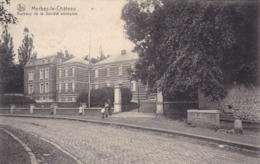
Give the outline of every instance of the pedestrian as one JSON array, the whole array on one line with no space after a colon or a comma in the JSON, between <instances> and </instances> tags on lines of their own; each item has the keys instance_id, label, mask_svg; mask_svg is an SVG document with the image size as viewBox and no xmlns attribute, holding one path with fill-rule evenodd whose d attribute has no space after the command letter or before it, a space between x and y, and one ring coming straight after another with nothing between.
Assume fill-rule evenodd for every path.
<instances>
[{"instance_id":1,"label":"pedestrian","mask_svg":"<svg viewBox=\"0 0 260 164\"><path fill-rule=\"evenodd\" d=\"M111 104L112 106L110 99L107 100L108 104L108 114L111 115Z\"/></svg>"},{"instance_id":2,"label":"pedestrian","mask_svg":"<svg viewBox=\"0 0 260 164\"><path fill-rule=\"evenodd\" d=\"M83 113L83 109L82 105L80 105L79 110L79 115L82 115Z\"/></svg>"},{"instance_id":3,"label":"pedestrian","mask_svg":"<svg viewBox=\"0 0 260 164\"><path fill-rule=\"evenodd\" d=\"M105 115L107 118L108 116L108 111L109 105L107 101L106 101L104 106L105 107L101 109L102 117L103 120Z\"/></svg>"}]
</instances>

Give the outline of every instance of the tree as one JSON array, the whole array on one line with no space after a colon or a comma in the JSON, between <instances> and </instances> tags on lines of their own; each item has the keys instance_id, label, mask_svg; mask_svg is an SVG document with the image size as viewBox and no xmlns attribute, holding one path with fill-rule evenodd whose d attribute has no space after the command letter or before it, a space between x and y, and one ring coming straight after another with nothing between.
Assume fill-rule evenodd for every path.
<instances>
[{"instance_id":1,"label":"tree","mask_svg":"<svg viewBox=\"0 0 260 164\"><path fill-rule=\"evenodd\" d=\"M30 59L32 55L32 51L34 47L33 42L33 38L34 38L33 34L30 34L29 30L26 26L24 29L24 39L22 40L22 44L19 48L18 51L18 55L19 63L24 67L26 64Z\"/></svg>"},{"instance_id":2,"label":"tree","mask_svg":"<svg viewBox=\"0 0 260 164\"><path fill-rule=\"evenodd\" d=\"M94 64L106 59L110 57L110 55L105 56L105 55L102 49L102 46L100 46L99 51L99 56L96 57L98 58L92 58L91 57L90 62ZM87 56L83 59L85 60L89 60L89 56Z\"/></svg>"},{"instance_id":3,"label":"tree","mask_svg":"<svg viewBox=\"0 0 260 164\"><path fill-rule=\"evenodd\" d=\"M2 34L2 38L0 42L0 93L5 93L10 91L11 87L9 84L12 83L14 76L13 77L14 71L13 69L15 66L13 62L15 54L14 55L13 48L13 39L10 34L8 30L8 26L6 25L5 24Z\"/></svg>"},{"instance_id":4,"label":"tree","mask_svg":"<svg viewBox=\"0 0 260 164\"><path fill-rule=\"evenodd\" d=\"M5 5L10 5L10 0L4 0L6 1L1 1L0 4L0 22L2 25L5 24L13 24L17 23L18 20L17 19L15 16L6 10L5 9Z\"/></svg>"},{"instance_id":5,"label":"tree","mask_svg":"<svg viewBox=\"0 0 260 164\"><path fill-rule=\"evenodd\" d=\"M140 59L136 66L136 73L133 78L141 79L144 84L148 83L153 89L160 87L165 95L188 92L194 95L199 87L204 92L206 96L210 95L215 99L221 98L225 96L227 87L235 82L248 85L251 84L256 84L257 58L257 23L258 3L253 2L231 1L223 3L210 1L186 0L150 0L146 1L131 0L123 7L121 17L126 23L124 27L128 38L135 44L135 50L139 53Z\"/></svg>"}]
</instances>

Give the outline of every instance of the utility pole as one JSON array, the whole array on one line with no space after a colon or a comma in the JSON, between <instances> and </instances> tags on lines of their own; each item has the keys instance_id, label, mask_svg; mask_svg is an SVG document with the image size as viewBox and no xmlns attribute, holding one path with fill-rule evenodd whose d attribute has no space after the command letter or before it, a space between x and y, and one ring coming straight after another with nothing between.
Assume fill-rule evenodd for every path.
<instances>
[{"instance_id":1,"label":"utility pole","mask_svg":"<svg viewBox=\"0 0 260 164\"><path fill-rule=\"evenodd\" d=\"M89 86L88 87L88 107L90 107L90 102L91 88L91 79L90 81L91 75L91 64L90 60L91 48L91 32L90 34L89 49L89 67L88 82Z\"/></svg>"}]
</instances>

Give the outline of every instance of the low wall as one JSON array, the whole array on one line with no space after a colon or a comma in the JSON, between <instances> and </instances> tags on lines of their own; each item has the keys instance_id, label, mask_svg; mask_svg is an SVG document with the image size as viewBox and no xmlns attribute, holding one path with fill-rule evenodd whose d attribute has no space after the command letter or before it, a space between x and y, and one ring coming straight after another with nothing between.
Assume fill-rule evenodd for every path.
<instances>
[{"instance_id":1,"label":"low wall","mask_svg":"<svg viewBox=\"0 0 260 164\"><path fill-rule=\"evenodd\" d=\"M188 117L187 122L194 126L207 127L220 127L220 112L217 110L192 110L192 109L187 111L188 113Z\"/></svg>"},{"instance_id":2,"label":"low wall","mask_svg":"<svg viewBox=\"0 0 260 164\"><path fill-rule=\"evenodd\" d=\"M79 113L79 108L57 108L56 113L56 114L63 115L78 115ZM101 115L100 108L86 108L85 111L85 115L92 116L97 116ZM33 110L33 114L40 114L47 115L51 115L51 111L52 112L50 108L45 108L47 107L41 108L37 107ZM30 108L21 108L17 107L13 110L13 114L30 114ZM0 114L10 114L10 107L1 107L0 110ZM113 109L112 107L111 112L113 115Z\"/></svg>"},{"instance_id":3,"label":"low wall","mask_svg":"<svg viewBox=\"0 0 260 164\"><path fill-rule=\"evenodd\" d=\"M10 107L1 107L0 109L0 113L3 114L10 114Z\"/></svg>"},{"instance_id":4,"label":"low wall","mask_svg":"<svg viewBox=\"0 0 260 164\"><path fill-rule=\"evenodd\" d=\"M198 102L196 101L171 101L169 102L165 102L163 103L164 107L164 115L171 116L175 115L183 117L185 117L186 119L187 115L187 110L190 109L197 109L198 107Z\"/></svg>"},{"instance_id":5,"label":"low wall","mask_svg":"<svg viewBox=\"0 0 260 164\"><path fill-rule=\"evenodd\" d=\"M260 87L253 87L255 86L248 87L236 85L229 89L228 88L228 92L225 98L218 101L212 101L210 96L207 97L206 98L200 90L198 95L199 101L199 109L210 109L219 110L221 113L221 118L226 118L226 114L228 114L228 113L224 111L227 110L229 104L230 105L235 109L240 109L243 114L243 119L246 120L254 121L258 121L260 117Z\"/></svg>"}]
</instances>

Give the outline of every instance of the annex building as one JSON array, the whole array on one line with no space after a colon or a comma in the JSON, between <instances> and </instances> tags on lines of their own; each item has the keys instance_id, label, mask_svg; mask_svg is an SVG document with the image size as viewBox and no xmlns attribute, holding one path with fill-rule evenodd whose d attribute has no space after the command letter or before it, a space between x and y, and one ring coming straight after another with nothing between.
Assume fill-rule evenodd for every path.
<instances>
[{"instance_id":1,"label":"annex building","mask_svg":"<svg viewBox=\"0 0 260 164\"><path fill-rule=\"evenodd\" d=\"M101 88L107 86L112 87L118 83L122 83L124 87L131 89L133 96L132 100L136 101L139 99L146 99L147 97L148 90L147 86L142 85L140 81L131 81L129 73L131 69L134 70L134 66L138 59L138 54L130 52L128 53L123 49L120 54L113 56L95 64L93 64L81 58L77 57L70 59L66 59L62 54L54 55L28 61L24 69L24 94L36 100L37 103L58 102L75 102L78 95L83 92L88 90L88 88L93 89Z\"/></svg>"}]
</instances>

